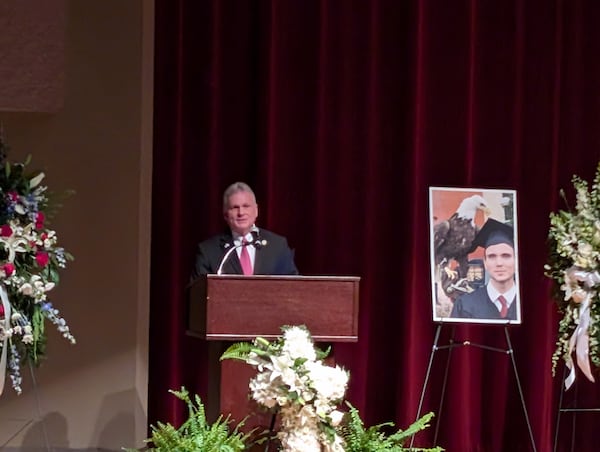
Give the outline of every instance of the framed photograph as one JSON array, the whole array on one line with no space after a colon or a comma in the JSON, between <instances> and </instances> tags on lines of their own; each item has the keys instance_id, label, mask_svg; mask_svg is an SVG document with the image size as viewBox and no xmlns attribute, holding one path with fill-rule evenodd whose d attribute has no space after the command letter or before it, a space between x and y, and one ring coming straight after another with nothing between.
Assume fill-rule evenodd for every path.
<instances>
[{"instance_id":1,"label":"framed photograph","mask_svg":"<svg viewBox=\"0 0 600 452\"><path fill-rule=\"evenodd\" d=\"M521 324L518 260L517 196L515 190L435 187L429 187L430 259L433 321L438 322L485 323L494 324Z\"/></svg>"}]
</instances>

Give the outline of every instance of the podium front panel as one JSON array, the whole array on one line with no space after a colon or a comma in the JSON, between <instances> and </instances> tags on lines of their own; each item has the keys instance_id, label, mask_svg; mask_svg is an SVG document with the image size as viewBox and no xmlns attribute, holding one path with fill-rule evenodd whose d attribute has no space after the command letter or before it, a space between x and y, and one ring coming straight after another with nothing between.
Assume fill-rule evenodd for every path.
<instances>
[{"instance_id":1,"label":"podium front panel","mask_svg":"<svg viewBox=\"0 0 600 452\"><path fill-rule=\"evenodd\" d=\"M259 336L273 339L281 334L280 327L284 325L305 325L310 331L315 341L338 342L353 342L358 340L358 288L360 277L312 276L267 276L207 275L195 282L190 291L189 320L189 333L210 340L230 341L249 340Z\"/></svg>"}]
</instances>

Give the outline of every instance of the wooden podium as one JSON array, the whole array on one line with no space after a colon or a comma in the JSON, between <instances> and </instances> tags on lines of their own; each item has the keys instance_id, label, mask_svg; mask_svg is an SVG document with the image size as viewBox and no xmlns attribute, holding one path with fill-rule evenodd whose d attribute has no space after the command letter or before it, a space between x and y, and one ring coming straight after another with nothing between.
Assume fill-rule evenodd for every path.
<instances>
[{"instance_id":1,"label":"wooden podium","mask_svg":"<svg viewBox=\"0 0 600 452\"><path fill-rule=\"evenodd\" d=\"M256 407L248 398L248 381L255 373L254 369L245 363L229 360L219 363L218 359L230 342L253 340L257 336L272 339L280 336L282 325L305 325L310 331L315 342L357 342L358 335L359 277L337 276L270 276L206 275L197 279L189 289L188 334L210 341L211 355L210 359L209 392L206 406L208 419L214 420L218 414L230 415L238 422L248 415L257 414ZM253 416L247 422L247 426L254 427L262 423L251 424Z\"/></svg>"}]
</instances>

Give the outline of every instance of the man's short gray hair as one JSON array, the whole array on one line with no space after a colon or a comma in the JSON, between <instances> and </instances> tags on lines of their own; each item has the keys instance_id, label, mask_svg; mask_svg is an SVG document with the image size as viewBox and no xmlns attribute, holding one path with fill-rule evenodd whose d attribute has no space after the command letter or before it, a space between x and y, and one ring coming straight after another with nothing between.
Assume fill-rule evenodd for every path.
<instances>
[{"instance_id":1,"label":"man's short gray hair","mask_svg":"<svg viewBox=\"0 0 600 452\"><path fill-rule=\"evenodd\" d=\"M223 208L224 212L228 210L229 206L229 198L234 194L240 192L246 192L251 193L256 203L256 198L254 193L250 186L243 182L235 182L226 188L223 195Z\"/></svg>"}]
</instances>

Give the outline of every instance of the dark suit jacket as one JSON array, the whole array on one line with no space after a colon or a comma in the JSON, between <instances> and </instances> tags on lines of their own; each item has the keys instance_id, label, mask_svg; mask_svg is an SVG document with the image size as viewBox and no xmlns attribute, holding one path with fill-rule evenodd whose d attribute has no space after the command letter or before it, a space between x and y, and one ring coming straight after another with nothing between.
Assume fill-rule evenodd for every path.
<instances>
[{"instance_id":1,"label":"dark suit jacket","mask_svg":"<svg viewBox=\"0 0 600 452\"><path fill-rule=\"evenodd\" d=\"M286 238L264 229L259 229L260 240L266 240L266 244L256 250L254 266L254 275L297 275L298 271L294 262L293 251L289 248ZM198 246L192 278L193 280L200 275L216 273L226 252L233 244L233 237L230 231L202 241ZM234 251L229 256L222 270L222 274L244 274L236 252Z\"/></svg>"},{"instance_id":2,"label":"dark suit jacket","mask_svg":"<svg viewBox=\"0 0 600 452\"><path fill-rule=\"evenodd\" d=\"M516 320L517 299L512 302L505 318L500 317L500 313L488 295L486 286L485 285L470 293L462 295L455 300L450 317L455 318L493 319L504 320Z\"/></svg>"}]
</instances>

